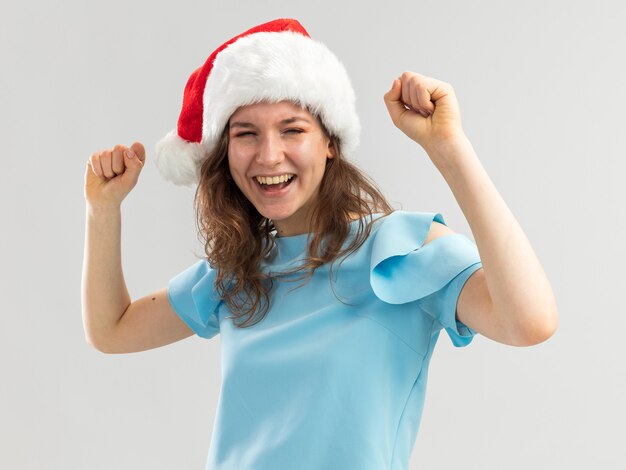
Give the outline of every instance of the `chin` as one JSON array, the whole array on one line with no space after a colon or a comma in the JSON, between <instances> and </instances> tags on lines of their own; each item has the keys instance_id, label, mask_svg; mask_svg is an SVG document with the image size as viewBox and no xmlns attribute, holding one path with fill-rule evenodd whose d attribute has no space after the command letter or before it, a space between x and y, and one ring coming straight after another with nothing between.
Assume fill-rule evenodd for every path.
<instances>
[{"instance_id":1,"label":"chin","mask_svg":"<svg viewBox=\"0 0 626 470\"><path fill-rule=\"evenodd\" d=\"M257 211L264 217L273 221L281 221L290 218L294 213L294 211L286 209L271 208L263 207L262 208L256 207Z\"/></svg>"}]
</instances>

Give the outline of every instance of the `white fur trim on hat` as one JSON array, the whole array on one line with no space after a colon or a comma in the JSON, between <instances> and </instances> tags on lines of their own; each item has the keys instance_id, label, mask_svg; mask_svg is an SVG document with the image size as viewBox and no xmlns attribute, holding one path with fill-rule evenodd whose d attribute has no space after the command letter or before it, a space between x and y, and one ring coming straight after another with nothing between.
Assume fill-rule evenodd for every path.
<instances>
[{"instance_id":1,"label":"white fur trim on hat","mask_svg":"<svg viewBox=\"0 0 626 470\"><path fill-rule=\"evenodd\" d=\"M216 58L204 92L203 143L209 150L216 144L230 117L239 107L263 101L276 102L287 100L294 101L318 115L331 134L339 138L341 142L342 153L349 158L359 144L360 124L355 107L355 95L344 66L325 45L301 34L290 32L262 32L241 38L223 50Z\"/></svg>"}]
</instances>

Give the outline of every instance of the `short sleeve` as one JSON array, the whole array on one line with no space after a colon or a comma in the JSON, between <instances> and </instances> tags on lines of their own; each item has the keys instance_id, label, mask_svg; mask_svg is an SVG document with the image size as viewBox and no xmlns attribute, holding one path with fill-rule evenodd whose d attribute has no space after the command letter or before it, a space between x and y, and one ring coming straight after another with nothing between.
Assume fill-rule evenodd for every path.
<instances>
[{"instance_id":1,"label":"short sleeve","mask_svg":"<svg viewBox=\"0 0 626 470\"><path fill-rule=\"evenodd\" d=\"M445 329L454 346L460 347L467 346L472 340L476 332L464 324L456 318L456 310L459 296L465 283L473 273L482 267L482 263L478 262L468 267L456 276L443 288L423 298L418 301L422 309L436 317L441 327Z\"/></svg>"},{"instance_id":2,"label":"short sleeve","mask_svg":"<svg viewBox=\"0 0 626 470\"><path fill-rule=\"evenodd\" d=\"M205 260L200 260L170 280L168 287L168 296L170 303L177 314L198 336L209 339L219 333L219 322L217 311L221 301L216 292L214 287L216 272Z\"/></svg>"},{"instance_id":3,"label":"short sleeve","mask_svg":"<svg viewBox=\"0 0 626 470\"><path fill-rule=\"evenodd\" d=\"M424 245L428 233L433 220L446 225L441 213L413 213L402 211L396 211L383 219L373 241L370 270L370 283L375 294L383 301L393 304L416 302L422 310L436 319L440 327L445 329L455 346L467 346L477 333L456 319L456 307L459 295L467 279L482 266L476 244L463 235L456 233L440 237Z\"/></svg>"}]
</instances>

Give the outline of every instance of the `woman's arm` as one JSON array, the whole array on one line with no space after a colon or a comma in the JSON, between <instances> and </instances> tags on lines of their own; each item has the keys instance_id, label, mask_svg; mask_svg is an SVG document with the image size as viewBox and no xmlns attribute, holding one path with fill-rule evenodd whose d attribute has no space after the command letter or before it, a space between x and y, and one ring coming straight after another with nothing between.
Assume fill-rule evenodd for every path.
<instances>
[{"instance_id":1,"label":"woman's arm","mask_svg":"<svg viewBox=\"0 0 626 470\"><path fill-rule=\"evenodd\" d=\"M81 286L81 298L83 325L87 341L98 350L107 353L122 353L135 352L158 347L190 336L194 333L178 316L169 302L166 288L132 302L123 275L121 255L121 202L136 184L145 160L145 149L140 143L136 143L130 148L119 145L111 149L94 153L86 167L84 192L86 203L86 231Z\"/></svg>"},{"instance_id":2,"label":"woman's arm","mask_svg":"<svg viewBox=\"0 0 626 470\"><path fill-rule=\"evenodd\" d=\"M85 173L84 195L86 203L85 243L81 287L81 296L83 323L87 341L99 350L131 302L123 276L121 258L121 202L136 185L145 160L145 149L141 143L136 143L129 148L119 145L103 151L93 153L86 166Z\"/></svg>"},{"instance_id":3,"label":"woman's arm","mask_svg":"<svg viewBox=\"0 0 626 470\"><path fill-rule=\"evenodd\" d=\"M458 105L453 89L449 84L416 74L407 72L393 84L392 88L384 97L394 124L423 147L450 187L471 228L483 265L466 283L459 299L457 313L459 320L483 335L502 343L521 346L536 344L549 338L556 329L558 322L558 309L550 284L536 255L522 229L490 179L461 127Z\"/></svg>"},{"instance_id":4,"label":"woman's arm","mask_svg":"<svg viewBox=\"0 0 626 470\"><path fill-rule=\"evenodd\" d=\"M120 242L121 234L121 208L115 205L99 207L88 203L86 209L86 227L81 289L82 293L81 297L83 324L87 341L96 348L102 351L105 347L106 338L110 336L119 320L131 302L122 271Z\"/></svg>"}]
</instances>

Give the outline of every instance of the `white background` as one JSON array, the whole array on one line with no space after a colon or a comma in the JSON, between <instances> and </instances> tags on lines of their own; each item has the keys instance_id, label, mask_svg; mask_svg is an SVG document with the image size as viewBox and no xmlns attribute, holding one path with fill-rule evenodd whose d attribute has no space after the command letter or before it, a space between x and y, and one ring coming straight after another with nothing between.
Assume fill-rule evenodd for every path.
<instances>
[{"instance_id":1,"label":"white background","mask_svg":"<svg viewBox=\"0 0 626 470\"><path fill-rule=\"evenodd\" d=\"M452 83L461 105L464 128L489 174L527 234L552 283L560 309L561 327L549 341L531 348L511 348L478 336L468 348L455 349L443 334L431 365L424 415L411 460L411 469L508 469L623 468L626 381L623 340L626 323L624 299L625 224L624 145L626 7L619 1L385 1L372 8L361 2L178 1L49 2L38 0L0 6L0 128L4 146L0 160L0 276L0 468L15 469L204 469L220 385L220 337L207 341L196 337L155 350L129 355L105 355L86 344L81 317L80 288L85 216L83 181L85 164L93 151L140 139L147 147L149 157L136 188L123 203L122 249L125 278L133 300L167 286L168 280L194 262L201 248L195 233L192 188L177 187L162 180L154 165L154 144L176 125L186 79L220 43L254 25L280 17L294 17L342 59L352 79L364 130L356 161L373 176L398 209L441 212L450 227L471 237L471 231L449 188L424 151L393 127L381 98L401 71L412 70Z\"/></svg>"}]
</instances>

